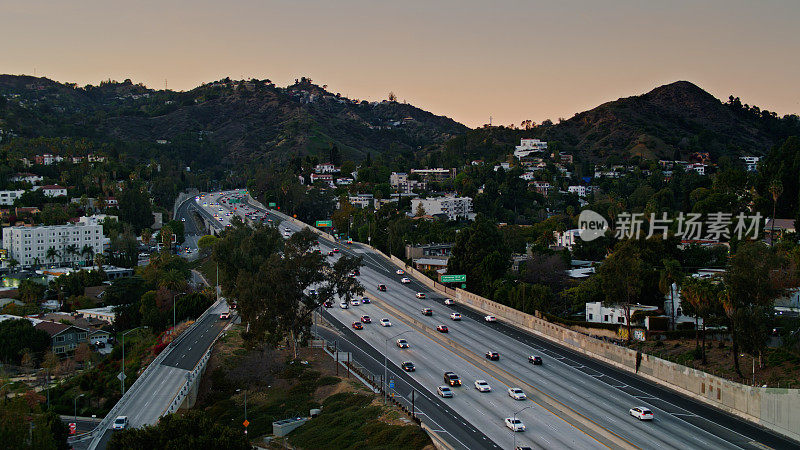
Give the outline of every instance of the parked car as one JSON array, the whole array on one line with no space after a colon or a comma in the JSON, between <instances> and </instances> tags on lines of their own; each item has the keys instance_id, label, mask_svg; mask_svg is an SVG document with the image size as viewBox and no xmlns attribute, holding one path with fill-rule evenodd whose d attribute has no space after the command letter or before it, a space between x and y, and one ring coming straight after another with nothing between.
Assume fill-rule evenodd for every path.
<instances>
[{"instance_id":1,"label":"parked car","mask_svg":"<svg viewBox=\"0 0 800 450\"><path fill-rule=\"evenodd\" d=\"M492 361L498 361L500 356L498 352L488 351L487 351L485 355L486 358Z\"/></svg>"},{"instance_id":2,"label":"parked car","mask_svg":"<svg viewBox=\"0 0 800 450\"><path fill-rule=\"evenodd\" d=\"M455 312L450 314L450 318L454 321L460 321L461 319L461 314Z\"/></svg>"},{"instance_id":3,"label":"parked car","mask_svg":"<svg viewBox=\"0 0 800 450\"><path fill-rule=\"evenodd\" d=\"M416 294L416 298L419 299L425 299L426 297L425 293L419 292L417 293Z\"/></svg>"},{"instance_id":4,"label":"parked car","mask_svg":"<svg viewBox=\"0 0 800 450\"><path fill-rule=\"evenodd\" d=\"M100 348L105 348L105 343L101 341L98 340L93 343L94 346L99 349Z\"/></svg>"},{"instance_id":5,"label":"parked car","mask_svg":"<svg viewBox=\"0 0 800 450\"><path fill-rule=\"evenodd\" d=\"M629 412L630 412L631 416L638 418L640 421L644 420L648 420L652 421L654 417L652 411L645 407L638 406L638 407L631 408Z\"/></svg>"},{"instance_id":6,"label":"parked car","mask_svg":"<svg viewBox=\"0 0 800 450\"><path fill-rule=\"evenodd\" d=\"M506 426L510 429L515 432L520 432L525 431L525 426L521 420L517 418L505 418L504 422Z\"/></svg>"},{"instance_id":7,"label":"parked car","mask_svg":"<svg viewBox=\"0 0 800 450\"><path fill-rule=\"evenodd\" d=\"M128 417L126 416L117 416L113 423L112 428L114 430L123 430L127 428L128 424Z\"/></svg>"},{"instance_id":8,"label":"parked car","mask_svg":"<svg viewBox=\"0 0 800 450\"><path fill-rule=\"evenodd\" d=\"M542 365L542 359L540 356L531 355L528 359L531 364L538 365Z\"/></svg>"},{"instance_id":9,"label":"parked car","mask_svg":"<svg viewBox=\"0 0 800 450\"><path fill-rule=\"evenodd\" d=\"M386 327L388 327L392 325L389 319L385 318L382 318L380 321L380 325Z\"/></svg>"},{"instance_id":10,"label":"parked car","mask_svg":"<svg viewBox=\"0 0 800 450\"><path fill-rule=\"evenodd\" d=\"M396 342L397 347L402 348L400 349L406 348L410 348L410 346L408 342L404 339L398 339Z\"/></svg>"},{"instance_id":11,"label":"parked car","mask_svg":"<svg viewBox=\"0 0 800 450\"><path fill-rule=\"evenodd\" d=\"M357 330L362 330L363 328L363 326L361 322L354 322L352 325L353 328Z\"/></svg>"},{"instance_id":12,"label":"parked car","mask_svg":"<svg viewBox=\"0 0 800 450\"><path fill-rule=\"evenodd\" d=\"M449 398L453 397L453 393L451 389L449 387L445 386L438 386L437 388L437 392L441 397L445 398Z\"/></svg>"},{"instance_id":13,"label":"parked car","mask_svg":"<svg viewBox=\"0 0 800 450\"><path fill-rule=\"evenodd\" d=\"M447 326L445 325L439 325L436 327L437 331L438 331L442 333L446 333L449 331Z\"/></svg>"},{"instance_id":14,"label":"parked car","mask_svg":"<svg viewBox=\"0 0 800 450\"><path fill-rule=\"evenodd\" d=\"M415 371L415 367L413 363L409 361L406 361L401 364L401 367L404 371L409 372L413 372Z\"/></svg>"},{"instance_id":15,"label":"parked car","mask_svg":"<svg viewBox=\"0 0 800 450\"><path fill-rule=\"evenodd\" d=\"M444 380L448 385L453 386L461 386L461 381L457 375L453 372L445 372L444 375Z\"/></svg>"},{"instance_id":16,"label":"parked car","mask_svg":"<svg viewBox=\"0 0 800 450\"><path fill-rule=\"evenodd\" d=\"M476 380L474 384L476 389L480 392L490 392L491 388L489 384L484 380Z\"/></svg>"},{"instance_id":17,"label":"parked car","mask_svg":"<svg viewBox=\"0 0 800 450\"><path fill-rule=\"evenodd\" d=\"M428 316L432 316L432 312L433 313L431 308L423 308L421 311L422 315Z\"/></svg>"},{"instance_id":18,"label":"parked car","mask_svg":"<svg viewBox=\"0 0 800 450\"><path fill-rule=\"evenodd\" d=\"M522 389L518 388L508 388L507 392L510 397L516 400L525 400L526 396Z\"/></svg>"}]
</instances>

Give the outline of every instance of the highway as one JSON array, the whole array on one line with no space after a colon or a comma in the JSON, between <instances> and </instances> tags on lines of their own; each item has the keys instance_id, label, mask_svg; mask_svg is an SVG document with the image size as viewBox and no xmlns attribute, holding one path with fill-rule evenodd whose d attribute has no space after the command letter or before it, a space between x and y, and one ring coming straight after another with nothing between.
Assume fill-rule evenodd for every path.
<instances>
[{"instance_id":1,"label":"highway","mask_svg":"<svg viewBox=\"0 0 800 450\"><path fill-rule=\"evenodd\" d=\"M501 421L525 406L532 406L518 415L529 429L517 435L517 443L544 448L593 448L597 447L644 448L796 448L798 444L750 423L630 374L570 351L561 346L499 322L487 323L479 315L460 306L443 305L444 298L413 279L410 284L401 284L394 264L364 246L329 242L319 239L324 252L336 245L345 253L363 256L365 262L360 279L375 302L342 310L337 307L327 311L326 315L340 332L363 314L371 315L374 323L365 326L365 330L350 331L350 341L360 348L383 354L387 338L402 331L412 330L402 336L411 343L411 349L403 350L389 344L387 356L396 365L408 358L417 365L417 371L409 376L432 397L446 369L461 375L465 385L456 389L455 398L442 400L456 410L466 423L453 436L469 432L470 427L480 430L492 441L505 448L511 448L512 438ZM628 410L634 406L645 406L654 411L655 419L652 423L640 422L629 415ZM529 401L513 401L504 393L508 385L522 388L529 396ZM493 393L478 393L471 385L478 378L487 380L493 389ZM486 351L500 352L500 360L492 363L481 359ZM530 355L540 355L544 362L542 366L531 366L526 358ZM422 316L419 311L423 305L434 309L433 317ZM456 323L447 318L452 311L460 312L464 319ZM382 317L389 318L394 326L385 328L376 323ZM440 334L434 330L439 323L450 327L450 333ZM387 292L376 292L377 283L387 284ZM419 300L413 295L423 291L429 299ZM296 226L284 222L279 225L297 230Z\"/></svg>"}]
</instances>

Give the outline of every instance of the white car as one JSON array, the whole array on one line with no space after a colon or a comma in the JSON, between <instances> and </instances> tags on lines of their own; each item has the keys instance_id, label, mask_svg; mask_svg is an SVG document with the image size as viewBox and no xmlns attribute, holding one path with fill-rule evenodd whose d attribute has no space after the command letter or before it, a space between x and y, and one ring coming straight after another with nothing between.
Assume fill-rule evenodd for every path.
<instances>
[{"instance_id":1,"label":"white car","mask_svg":"<svg viewBox=\"0 0 800 450\"><path fill-rule=\"evenodd\" d=\"M412 281L409 278L405 277L401 279L401 283L406 284L410 283Z\"/></svg>"},{"instance_id":2,"label":"white car","mask_svg":"<svg viewBox=\"0 0 800 450\"><path fill-rule=\"evenodd\" d=\"M437 388L437 392L441 397L445 398L449 398L453 397L453 393L451 389L449 387L445 386L438 386Z\"/></svg>"},{"instance_id":3,"label":"white car","mask_svg":"<svg viewBox=\"0 0 800 450\"><path fill-rule=\"evenodd\" d=\"M401 269L397 269L395 273L398 275L403 275L405 272Z\"/></svg>"},{"instance_id":4,"label":"white car","mask_svg":"<svg viewBox=\"0 0 800 450\"><path fill-rule=\"evenodd\" d=\"M652 411L645 407L637 406L638 407L631 408L629 412L632 416L637 418L641 421L642 420L648 420L652 421L654 417Z\"/></svg>"},{"instance_id":5,"label":"white car","mask_svg":"<svg viewBox=\"0 0 800 450\"><path fill-rule=\"evenodd\" d=\"M425 299L426 297L425 293L419 292L417 293L416 294L416 298L419 299Z\"/></svg>"},{"instance_id":6,"label":"white car","mask_svg":"<svg viewBox=\"0 0 800 450\"><path fill-rule=\"evenodd\" d=\"M348 308L348 304L345 302L340 302L339 306L340 306L341 309L346 309Z\"/></svg>"},{"instance_id":7,"label":"white car","mask_svg":"<svg viewBox=\"0 0 800 450\"><path fill-rule=\"evenodd\" d=\"M484 318L486 322L495 322L497 321L496 317L491 315L488 315Z\"/></svg>"},{"instance_id":8,"label":"white car","mask_svg":"<svg viewBox=\"0 0 800 450\"><path fill-rule=\"evenodd\" d=\"M476 380L474 384L476 389L481 392L491 392L491 388L489 384L484 380Z\"/></svg>"},{"instance_id":9,"label":"white car","mask_svg":"<svg viewBox=\"0 0 800 450\"><path fill-rule=\"evenodd\" d=\"M461 319L461 314L459 313L453 312L455 313L451 313L450 318L454 321L460 321Z\"/></svg>"},{"instance_id":10,"label":"white car","mask_svg":"<svg viewBox=\"0 0 800 450\"><path fill-rule=\"evenodd\" d=\"M357 306L361 305L361 301L357 299L353 299L351 302L351 303L353 306Z\"/></svg>"},{"instance_id":11,"label":"white car","mask_svg":"<svg viewBox=\"0 0 800 450\"><path fill-rule=\"evenodd\" d=\"M526 394L519 388L508 388L508 395L512 398L516 400L525 400L526 398Z\"/></svg>"},{"instance_id":12,"label":"white car","mask_svg":"<svg viewBox=\"0 0 800 450\"><path fill-rule=\"evenodd\" d=\"M445 306L446 305L453 305L456 303L451 299L449 298L444 301Z\"/></svg>"},{"instance_id":13,"label":"white car","mask_svg":"<svg viewBox=\"0 0 800 450\"><path fill-rule=\"evenodd\" d=\"M380 325L385 327L389 327L392 325L389 319L385 318L384 318L379 321Z\"/></svg>"},{"instance_id":14,"label":"white car","mask_svg":"<svg viewBox=\"0 0 800 450\"><path fill-rule=\"evenodd\" d=\"M525 431L525 426L521 420L517 418L505 418L504 420L506 427L515 432L520 432Z\"/></svg>"},{"instance_id":15,"label":"white car","mask_svg":"<svg viewBox=\"0 0 800 450\"><path fill-rule=\"evenodd\" d=\"M128 422L128 417L126 416L117 416L113 423L112 428L114 430L123 430L127 428Z\"/></svg>"}]
</instances>

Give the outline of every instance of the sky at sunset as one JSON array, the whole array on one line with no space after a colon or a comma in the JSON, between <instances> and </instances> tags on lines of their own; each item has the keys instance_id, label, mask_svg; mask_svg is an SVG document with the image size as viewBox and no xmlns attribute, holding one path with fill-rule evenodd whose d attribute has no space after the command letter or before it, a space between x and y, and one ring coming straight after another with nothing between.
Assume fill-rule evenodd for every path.
<instances>
[{"instance_id":1,"label":"sky at sunset","mask_svg":"<svg viewBox=\"0 0 800 450\"><path fill-rule=\"evenodd\" d=\"M491 115L496 125L568 117L606 101L646 92L656 86L678 80L689 80L722 99L733 93L746 102L783 114L800 112L800 1L695 0L691 1L515 0L476 1L288 0L144 0L132 1L104 0L0 0L0 73L37 75L82 85L129 78L153 88L183 90L223 78L268 78L283 87L302 75L352 98L382 100L393 90L399 99L474 127L483 125Z\"/></svg>"}]
</instances>

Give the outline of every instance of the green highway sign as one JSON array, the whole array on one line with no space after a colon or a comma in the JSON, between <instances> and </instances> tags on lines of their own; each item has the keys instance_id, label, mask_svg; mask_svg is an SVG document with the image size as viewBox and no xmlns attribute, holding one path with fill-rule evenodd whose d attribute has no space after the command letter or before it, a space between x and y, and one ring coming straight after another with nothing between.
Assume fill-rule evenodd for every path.
<instances>
[{"instance_id":1,"label":"green highway sign","mask_svg":"<svg viewBox=\"0 0 800 450\"><path fill-rule=\"evenodd\" d=\"M466 281L466 275L441 275L440 278L440 282L443 283L465 283Z\"/></svg>"},{"instance_id":2,"label":"green highway sign","mask_svg":"<svg viewBox=\"0 0 800 450\"><path fill-rule=\"evenodd\" d=\"M316 227L332 227L332 221L330 220L323 220L319 221L316 221Z\"/></svg>"},{"instance_id":3,"label":"green highway sign","mask_svg":"<svg viewBox=\"0 0 800 450\"><path fill-rule=\"evenodd\" d=\"M274 202L270 202L269 204L268 202L268 207L272 208L276 207L276 203Z\"/></svg>"}]
</instances>

